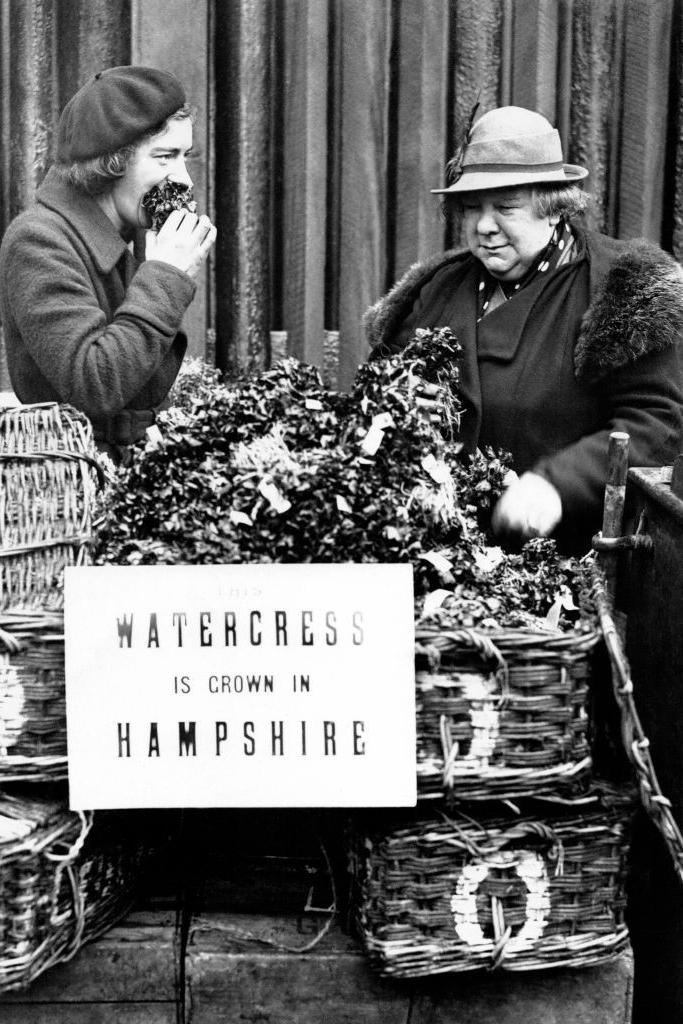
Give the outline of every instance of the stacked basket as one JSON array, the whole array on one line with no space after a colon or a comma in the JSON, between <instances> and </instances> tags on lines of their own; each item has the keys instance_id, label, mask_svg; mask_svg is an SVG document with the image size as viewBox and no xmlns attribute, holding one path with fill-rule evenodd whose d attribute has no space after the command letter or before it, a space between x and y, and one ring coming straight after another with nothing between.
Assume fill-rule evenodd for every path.
<instances>
[{"instance_id":1,"label":"stacked basket","mask_svg":"<svg viewBox=\"0 0 683 1024\"><path fill-rule=\"evenodd\" d=\"M0 412L0 787L0 990L24 987L50 965L73 955L84 941L101 932L129 906L144 847L133 833L126 838L106 815L70 813L62 784L67 768L64 668L63 585L64 567L87 563L99 469L89 420L71 407L51 404L13 407Z\"/></svg>"},{"instance_id":2,"label":"stacked basket","mask_svg":"<svg viewBox=\"0 0 683 1024\"><path fill-rule=\"evenodd\" d=\"M572 629L442 630L420 619L416 625L416 646L418 811L380 827L376 820L355 830L352 859L358 930L371 961L383 974L404 977L478 969L528 970L561 966L582 967L603 963L617 956L628 942L624 920L626 860L632 797L593 779L589 743L589 686L600 635L590 622L581 622Z\"/></svg>"},{"instance_id":3,"label":"stacked basket","mask_svg":"<svg viewBox=\"0 0 683 1024\"><path fill-rule=\"evenodd\" d=\"M66 566L86 563L91 539L92 512L97 489L97 467L92 430L86 418L72 408L51 403L5 409L0 416L0 650L0 775L4 781L27 777L35 781L66 777L66 734L64 688L63 575Z\"/></svg>"},{"instance_id":4,"label":"stacked basket","mask_svg":"<svg viewBox=\"0 0 683 1024\"><path fill-rule=\"evenodd\" d=\"M474 630L441 631L419 621L416 626L416 665L418 756L418 788L421 797L442 797L445 792L461 799L486 799L561 794L566 797L584 784L590 769L587 704L592 652L600 639L594 628L540 633L522 629L481 632Z\"/></svg>"},{"instance_id":5,"label":"stacked basket","mask_svg":"<svg viewBox=\"0 0 683 1024\"><path fill-rule=\"evenodd\" d=\"M623 800L616 796L613 801L596 797L578 813L554 813L541 806L520 817L478 815L479 821L459 811L439 819L416 816L412 822L385 832L368 832L356 850L355 869L358 886L359 926L370 960L385 974L405 977L477 969L535 970L540 968L593 966L613 958L626 946L624 878L627 820Z\"/></svg>"}]
</instances>

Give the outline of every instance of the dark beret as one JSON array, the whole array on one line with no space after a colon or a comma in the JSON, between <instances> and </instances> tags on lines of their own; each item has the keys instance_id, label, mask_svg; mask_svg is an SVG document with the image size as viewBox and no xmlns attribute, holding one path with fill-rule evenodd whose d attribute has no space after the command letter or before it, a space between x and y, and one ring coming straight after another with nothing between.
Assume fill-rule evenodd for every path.
<instances>
[{"instance_id":1,"label":"dark beret","mask_svg":"<svg viewBox=\"0 0 683 1024\"><path fill-rule=\"evenodd\" d=\"M64 108L57 127L57 162L64 163L85 160L113 152L133 142L158 126L186 103L185 92L180 82L170 73L145 66L119 66L100 71L74 95Z\"/></svg>"}]
</instances>

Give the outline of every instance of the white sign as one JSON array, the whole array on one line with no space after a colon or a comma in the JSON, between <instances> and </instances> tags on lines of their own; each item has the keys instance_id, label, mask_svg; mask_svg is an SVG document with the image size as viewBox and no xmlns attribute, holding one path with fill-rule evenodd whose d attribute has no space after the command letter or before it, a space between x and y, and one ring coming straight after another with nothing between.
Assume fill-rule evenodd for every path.
<instances>
[{"instance_id":1,"label":"white sign","mask_svg":"<svg viewBox=\"0 0 683 1024\"><path fill-rule=\"evenodd\" d=\"M416 797L413 569L407 565L343 564L268 565L76 567L66 569L65 594L66 673L70 805L73 810L160 807L288 807L414 806Z\"/></svg>"}]
</instances>

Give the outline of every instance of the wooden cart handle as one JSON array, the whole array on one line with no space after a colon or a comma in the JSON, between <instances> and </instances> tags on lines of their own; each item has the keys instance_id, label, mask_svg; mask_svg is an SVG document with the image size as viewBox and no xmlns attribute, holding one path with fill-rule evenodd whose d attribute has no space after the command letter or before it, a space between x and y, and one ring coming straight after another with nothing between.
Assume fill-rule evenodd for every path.
<instances>
[{"instance_id":1,"label":"wooden cart handle","mask_svg":"<svg viewBox=\"0 0 683 1024\"><path fill-rule=\"evenodd\" d=\"M615 431L609 435L607 483L605 489L602 530L602 538L606 539L620 537L623 523L630 437L627 432ZM601 551L600 558L607 582L607 588L610 595L614 599L618 561L618 551Z\"/></svg>"}]
</instances>

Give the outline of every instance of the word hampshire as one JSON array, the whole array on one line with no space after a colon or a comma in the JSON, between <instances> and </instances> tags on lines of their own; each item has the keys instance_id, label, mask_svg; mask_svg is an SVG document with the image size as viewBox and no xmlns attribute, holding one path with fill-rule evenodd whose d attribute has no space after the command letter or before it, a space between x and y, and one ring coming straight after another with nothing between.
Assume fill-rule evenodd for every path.
<instances>
[{"instance_id":1,"label":"word hampshire","mask_svg":"<svg viewBox=\"0 0 683 1024\"><path fill-rule=\"evenodd\" d=\"M286 755L335 757L343 751L356 756L366 756L365 721L356 719L349 722L326 720L314 723L303 720L294 723L281 720L258 723L252 720L244 720L236 727L223 720L206 723L191 721L178 721L176 737L173 728L153 721L133 729L130 722L116 722L118 758L129 758L135 755L146 757L162 757L162 752L182 757L195 757L202 745L214 756L219 757L232 752L249 757L261 752L273 757Z\"/></svg>"}]
</instances>

